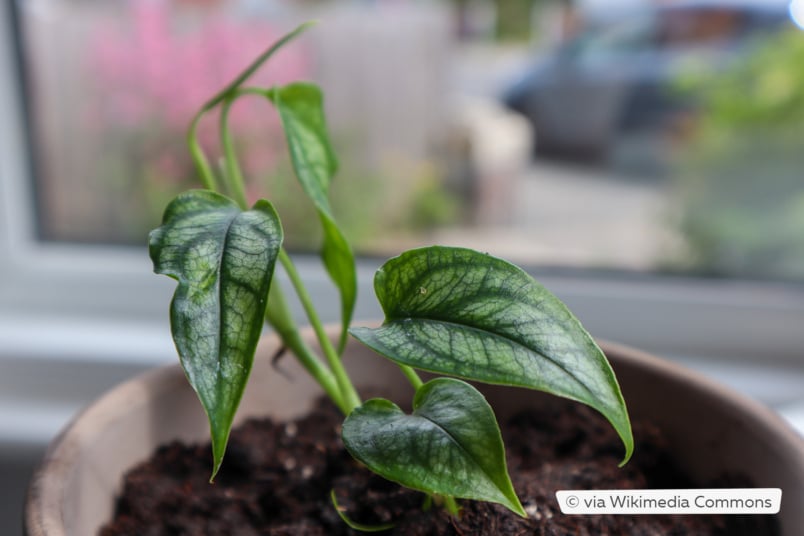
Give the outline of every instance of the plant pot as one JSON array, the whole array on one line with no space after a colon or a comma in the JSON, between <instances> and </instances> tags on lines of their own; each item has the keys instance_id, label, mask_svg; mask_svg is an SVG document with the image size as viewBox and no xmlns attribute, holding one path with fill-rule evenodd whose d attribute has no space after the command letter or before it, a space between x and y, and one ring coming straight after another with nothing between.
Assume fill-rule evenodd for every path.
<instances>
[{"instance_id":1,"label":"plant pot","mask_svg":"<svg viewBox=\"0 0 804 536\"><path fill-rule=\"evenodd\" d=\"M25 514L25 529L28 536L66 536L95 534L111 517L124 472L150 456L157 446L173 440L206 441L209 427L197 399L178 365L153 370L113 389L81 413L54 441L30 487ZM677 462L696 482L707 482L723 474L744 474L758 487L782 488L783 496L779 519L784 535L799 534L804 522L804 440L769 409L678 366L624 346L601 343L617 375L633 418L647 418L662 428ZM258 415L286 419L306 414L321 391L292 358L281 361L282 375L273 369L269 357L279 348L276 337L268 336L261 341L253 371L236 420ZM380 388L390 399L409 400L412 392L394 365L356 342L351 342L345 360L357 386ZM556 398L528 390L482 386L483 390L500 418L525 407L552 403Z\"/></svg>"}]
</instances>

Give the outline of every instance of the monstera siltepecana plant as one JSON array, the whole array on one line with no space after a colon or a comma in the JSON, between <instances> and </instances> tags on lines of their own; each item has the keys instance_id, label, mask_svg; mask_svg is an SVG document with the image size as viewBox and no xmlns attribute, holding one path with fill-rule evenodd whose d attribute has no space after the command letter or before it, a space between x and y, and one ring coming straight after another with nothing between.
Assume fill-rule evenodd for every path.
<instances>
[{"instance_id":1,"label":"monstera siltepecana plant","mask_svg":"<svg viewBox=\"0 0 804 536\"><path fill-rule=\"evenodd\" d=\"M664 428L679 462L705 481L732 467L741 468L781 459L787 465L770 469L770 476L747 470L759 486L793 488L792 498L801 497L801 482L788 484L804 474L799 438L766 411L670 365L618 346L599 347L568 308L523 270L506 261L471 249L437 246L413 249L387 261L376 273L373 286L385 316L380 326L353 326L357 287L354 255L328 204L328 190L338 165L327 134L321 90L309 82L269 88L247 86L248 78L273 54L307 28L304 24L272 46L238 77L204 105L191 124L187 141L203 187L180 194L166 208L162 224L150 234L150 254L156 271L178 281L170 308L170 325L182 367L159 371L119 387L83 413L53 446L31 489L25 528L30 535L93 534L110 515L121 475L135 462L144 459L155 446L174 439L195 440L208 430L212 450L211 481L220 473L235 420L258 414L292 419L310 408L310 398L323 393L342 414L341 441L353 458L378 475L421 494L449 518L460 518L463 500L495 503L518 518L529 516L510 477L497 414L506 415L518 408L547 403L537 391L576 401L595 409L608 423L621 444L620 466L631 458L635 444L626 403ZM340 297L341 323L333 330L323 324L297 267L283 247L283 231L278 213L267 199L247 204L245 186L227 120L232 103L243 97L267 99L279 113L295 174L318 214L322 231L321 260ZM223 166L215 174L195 134L200 119L213 110L219 112ZM301 330L290 311L284 289L273 281L277 263L283 268L311 326ZM272 370L268 356L286 351L295 356L288 379ZM345 526L364 530L391 529L389 525L363 526L335 506ZM747 426L775 436L775 442L743 437ZM383 396L363 401L359 393L366 385ZM410 399L410 412L391 400ZM798 515L790 509L785 531ZM266 322L274 333L262 337ZM713 466L724 459L733 465Z\"/></svg>"}]
</instances>

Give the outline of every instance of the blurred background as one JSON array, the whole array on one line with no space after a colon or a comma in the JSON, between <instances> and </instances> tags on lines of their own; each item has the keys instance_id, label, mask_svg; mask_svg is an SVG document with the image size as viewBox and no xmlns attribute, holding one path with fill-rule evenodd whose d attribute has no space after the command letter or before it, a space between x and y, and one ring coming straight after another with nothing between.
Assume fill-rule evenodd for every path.
<instances>
[{"instance_id":1,"label":"blurred background","mask_svg":"<svg viewBox=\"0 0 804 536\"><path fill-rule=\"evenodd\" d=\"M183 139L194 112L270 43L302 21L317 19L321 22L262 69L252 82L268 86L306 78L324 87L329 125L342 165L333 185L333 209L358 251L363 282L358 318L379 318L370 283L373 271L385 258L411 246L435 243L469 246L519 262L567 302L594 335L633 344L688 365L771 406L804 431L804 75L804 0L303 0L12 0L0 10L0 426L0 533L17 534L25 483L46 444L79 408L112 385L152 365L174 362L166 311L173 284L152 275L144 244L169 198L197 184ZM265 101L240 99L230 117L252 199L271 198L283 218L288 246L321 289L320 302L335 320L334 295L310 254L317 249L317 220L291 176L277 116ZM215 117L201 123L201 141L211 154L217 154Z\"/></svg>"}]
</instances>

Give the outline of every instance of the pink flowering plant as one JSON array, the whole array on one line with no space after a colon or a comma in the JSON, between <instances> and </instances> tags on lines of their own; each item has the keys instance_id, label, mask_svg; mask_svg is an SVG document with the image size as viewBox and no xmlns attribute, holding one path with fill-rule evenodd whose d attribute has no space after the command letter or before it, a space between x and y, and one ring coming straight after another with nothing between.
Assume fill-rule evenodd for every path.
<instances>
[{"instance_id":1,"label":"pink flowering plant","mask_svg":"<svg viewBox=\"0 0 804 536\"><path fill-rule=\"evenodd\" d=\"M145 185L145 189L132 194L146 194L145 204L162 209L167 198L194 184L194 165L186 155L183 137L186 126L207 98L235 76L239 65L245 64L261 52L267 39L280 36L271 24L259 19L246 21L234 20L234 16L202 16L199 7L177 6L169 2L138 2L125 3L125 26L108 21L94 30L89 39L84 65L89 79L97 90L92 107L86 111L85 119L103 147L101 171L107 178L129 173L138 177L137 183ZM245 172L252 176L267 176L277 169L282 149L280 120L272 114L264 114L265 103L255 99L240 99L230 112L228 118ZM267 69L255 75L254 83L285 83L309 76L311 65L305 49L294 47L277 56ZM198 142L207 149L216 147L217 131L215 117L209 117L196 131ZM248 198L255 199L265 190L263 182L252 181L249 185ZM115 183L126 184L122 176Z\"/></svg>"},{"instance_id":2,"label":"pink flowering plant","mask_svg":"<svg viewBox=\"0 0 804 536\"><path fill-rule=\"evenodd\" d=\"M327 134L321 90L313 84L298 82L267 88L245 85L261 64L305 29L304 25L282 38L201 108L189 129L189 150L204 187L182 193L167 206L161 226L150 234L150 253L156 271L178 280L170 311L172 333L182 365L208 416L212 443L214 477L222 463L234 416L249 375L258 342L266 321L344 415L342 438L347 450L372 471L403 486L420 491L455 515L460 513L458 498L496 502L525 517L525 512L510 482L501 435L493 410L480 392L465 380L540 390L586 403L604 415L620 436L625 447L624 464L632 455L633 441L629 418L618 383L604 354L565 305L516 265L471 249L436 246L409 250L387 261L376 274L373 286L386 317L379 328L350 327L357 290L354 254L330 209L327 194L338 165ZM246 95L264 98L278 111L295 175L318 215L322 231L321 259L341 297L341 334L334 342L328 337L300 275L283 246L282 223L272 204L263 198L248 206L243 178L230 131L230 111L234 102ZM350 335L398 365L402 375L415 389L411 414L384 397L362 401L340 359ZM288 309L282 289L272 281L276 263L284 269L316 335L323 357L306 344ZM215 173L197 139L200 119L214 110L220 112L220 140L225 164ZM436 373L436 378L424 383L417 371Z\"/></svg>"}]
</instances>

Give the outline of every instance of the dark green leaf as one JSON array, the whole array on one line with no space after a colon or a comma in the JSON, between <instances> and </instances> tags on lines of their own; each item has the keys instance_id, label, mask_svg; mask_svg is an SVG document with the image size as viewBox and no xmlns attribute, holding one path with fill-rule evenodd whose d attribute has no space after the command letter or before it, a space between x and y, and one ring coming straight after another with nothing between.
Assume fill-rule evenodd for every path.
<instances>
[{"instance_id":1,"label":"dark green leaf","mask_svg":"<svg viewBox=\"0 0 804 536\"><path fill-rule=\"evenodd\" d=\"M313 84L300 82L267 90L266 95L273 103L279 112L283 125L293 166L301 185L317 207L329 214L328 189L332 178L337 171L338 164L328 136L323 108L323 96L321 90Z\"/></svg>"},{"instance_id":2,"label":"dark green leaf","mask_svg":"<svg viewBox=\"0 0 804 536\"><path fill-rule=\"evenodd\" d=\"M325 268L339 290L341 298L341 317L342 321L341 334L339 338L338 350L341 354L345 347L357 297L357 282L355 261L351 247L333 219L325 214L321 214L322 226L324 230L324 242L321 254Z\"/></svg>"},{"instance_id":3,"label":"dark green leaf","mask_svg":"<svg viewBox=\"0 0 804 536\"><path fill-rule=\"evenodd\" d=\"M340 347L345 345L346 331L351 321L357 294L356 271L354 258L350 247L333 217L328 199L328 191L331 180L337 170L337 161L328 136L323 107L323 95L317 86L307 83L294 83L283 87L267 90L266 95L278 109L283 125L294 171L303 188L314 204L320 216L324 233L322 257L326 269L341 293L342 315L342 333Z\"/></svg>"},{"instance_id":4,"label":"dark green leaf","mask_svg":"<svg viewBox=\"0 0 804 536\"><path fill-rule=\"evenodd\" d=\"M161 226L150 234L150 253L156 272L170 276L179 282L171 304L171 329L182 365L209 418L214 458L213 478L220 467L232 422L250 371L258 339L262 329L268 293L275 263L282 240L282 232L278 217L269 202L259 200L250 211L241 211L234 201L209 191L195 190L180 195L168 205Z\"/></svg>"},{"instance_id":5,"label":"dark green leaf","mask_svg":"<svg viewBox=\"0 0 804 536\"><path fill-rule=\"evenodd\" d=\"M368 346L396 362L420 369L484 382L537 389L583 402L600 411L613 425L625 445L624 463L631 457L633 441L628 413L613 371L601 350L564 304L522 270L507 262L472 250L458 248L432 247L413 250L388 261L375 275L375 290L386 316L384 324L377 329L355 328L350 332Z\"/></svg>"},{"instance_id":6,"label":"dark green leaf","mask_svg":"<svg viewBox=\"0 0 804 536\"><path fill-rule=\"evenodd\" d=\"M409 416L389 400L373 399L356 408L343 423L342 435L345 446L354 457L379 475L407 487L432 494L494 502L501 504L522 516L526 515L513 488L507 472L503 442L493 411L484 398L476 389L463 381L450 378L438 378L427 383L417 390L414 400L414 411Z\"/></svg>"}]
</instances>

